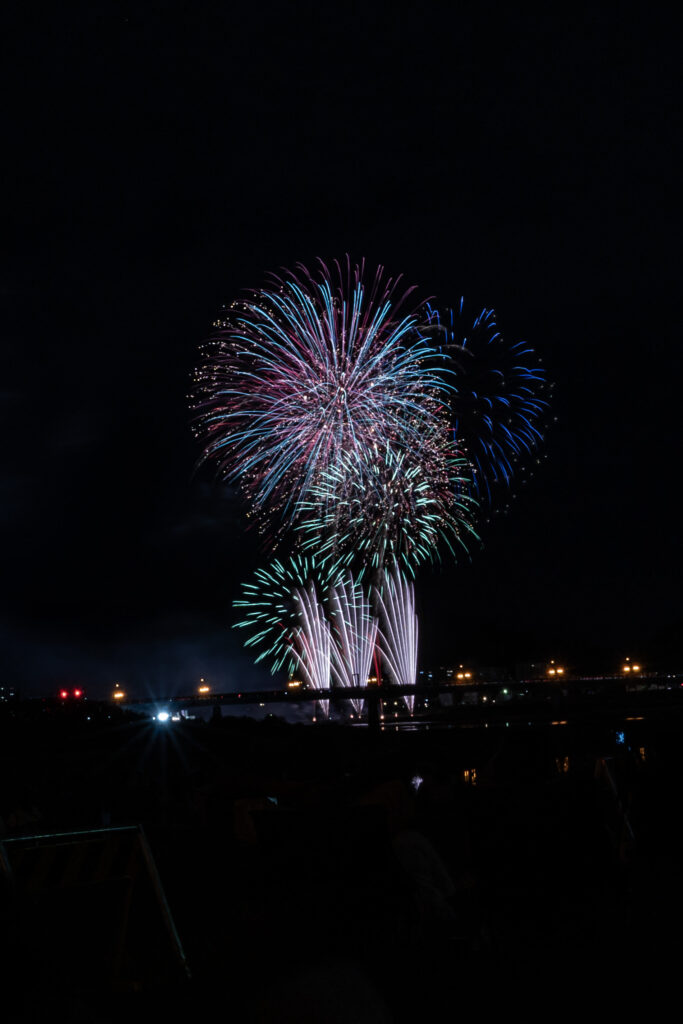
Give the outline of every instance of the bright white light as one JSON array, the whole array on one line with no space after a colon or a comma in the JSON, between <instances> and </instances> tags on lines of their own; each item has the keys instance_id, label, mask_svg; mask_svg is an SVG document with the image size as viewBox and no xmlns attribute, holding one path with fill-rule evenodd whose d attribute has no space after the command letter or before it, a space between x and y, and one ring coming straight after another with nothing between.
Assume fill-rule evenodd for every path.
<instances>
[{"instance_id":1,"label":"bright white light","mask_svg":"<svg viewBox=\"0 0 683 1024\"><path fill-rule=\"evenodd\" d=\"M167 722L171 717L168 711L160 711L156 716L156 720L163 723Z\"/></svg>"}]
</instances>

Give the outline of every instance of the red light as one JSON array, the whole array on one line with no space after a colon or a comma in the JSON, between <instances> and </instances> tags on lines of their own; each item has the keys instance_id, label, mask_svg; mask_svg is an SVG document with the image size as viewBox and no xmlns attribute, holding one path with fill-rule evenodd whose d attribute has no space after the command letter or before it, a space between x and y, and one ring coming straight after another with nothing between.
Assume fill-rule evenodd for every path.
<instances>
[{"instance_id":1,"label":"red light","mask_svg":"<svg viewBox=\"0 0 683 1024\"><path fill-rule=\"evenodd\" d=\"M83 692L81 689L74 689L73 694L74 698L79 698L82 696Z\"/></svg>"},{"instance_id":2,"label":"red light","mask_svg":"<svg viewBox=\"0 0 683 1024\"><path fill-rule=\"evenodd\" d=\"M63 699L67 699L68 697L68 691L64 690L60 690L60 698Z\"/></svg>"}]
</instances>

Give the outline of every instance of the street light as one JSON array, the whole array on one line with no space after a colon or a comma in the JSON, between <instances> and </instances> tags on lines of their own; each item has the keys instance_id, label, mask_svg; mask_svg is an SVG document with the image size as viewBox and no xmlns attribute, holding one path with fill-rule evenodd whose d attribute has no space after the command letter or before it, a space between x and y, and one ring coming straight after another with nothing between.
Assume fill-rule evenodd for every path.
<instances>
[{"instance_id":1,"label":"street light","mask_svg":"<svg viewBox=\"0 0 683 1024\"><path fill-rule=\"evenodd\" d=\"M206 694L210 693L210 688L205 682L204 678L200 678L200 684L198 687L198 693L202 695L206 695Z\"/></svg>"}]
</instances>

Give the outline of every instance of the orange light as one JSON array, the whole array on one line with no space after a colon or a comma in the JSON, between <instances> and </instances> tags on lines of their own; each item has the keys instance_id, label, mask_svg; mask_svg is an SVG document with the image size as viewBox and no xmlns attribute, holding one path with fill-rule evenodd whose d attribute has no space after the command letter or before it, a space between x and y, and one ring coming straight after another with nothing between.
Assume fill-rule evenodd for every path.
<instances>
[{"instance_id":1,"label":"orange light","mask_svg":"<svg viewBox=\"0 0 683 1024\"><path fill-rule=\"evenodd\" d=\"M116 700L121 700L123 699L125 695L123 691L121 690L116 690L113 694L113 699Z\"/></svg>"},{"instance_id":2,"label":"orange light","mask_svg":"<svg viewBox=\"0 0 683 1024\"><path fill-rule=\"evenodd\" d=\"M210 687L205 684L198 687L198 693L201 694L206 694L210 692Z\"/></svg>"}]
</instances>

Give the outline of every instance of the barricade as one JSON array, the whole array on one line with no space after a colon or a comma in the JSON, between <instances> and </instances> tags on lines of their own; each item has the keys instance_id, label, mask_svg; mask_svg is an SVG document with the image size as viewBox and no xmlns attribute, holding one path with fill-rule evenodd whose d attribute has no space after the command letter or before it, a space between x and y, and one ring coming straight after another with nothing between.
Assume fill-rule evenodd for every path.
<instances>
[{"instance_id":1,"label":"barricade","mask_svg":"<svg viewBox=\"0 0 683 1024\"><path fill-rule=\"evenodd\" d=\"M57 987L82 990L108 987L132 991L190 976L188 964L147 839L141 825L7 838L0 842L0 873L4 882L5 937L14 949L13 958L33 964L32 973Z\"/></svg>"}]
</instances>

